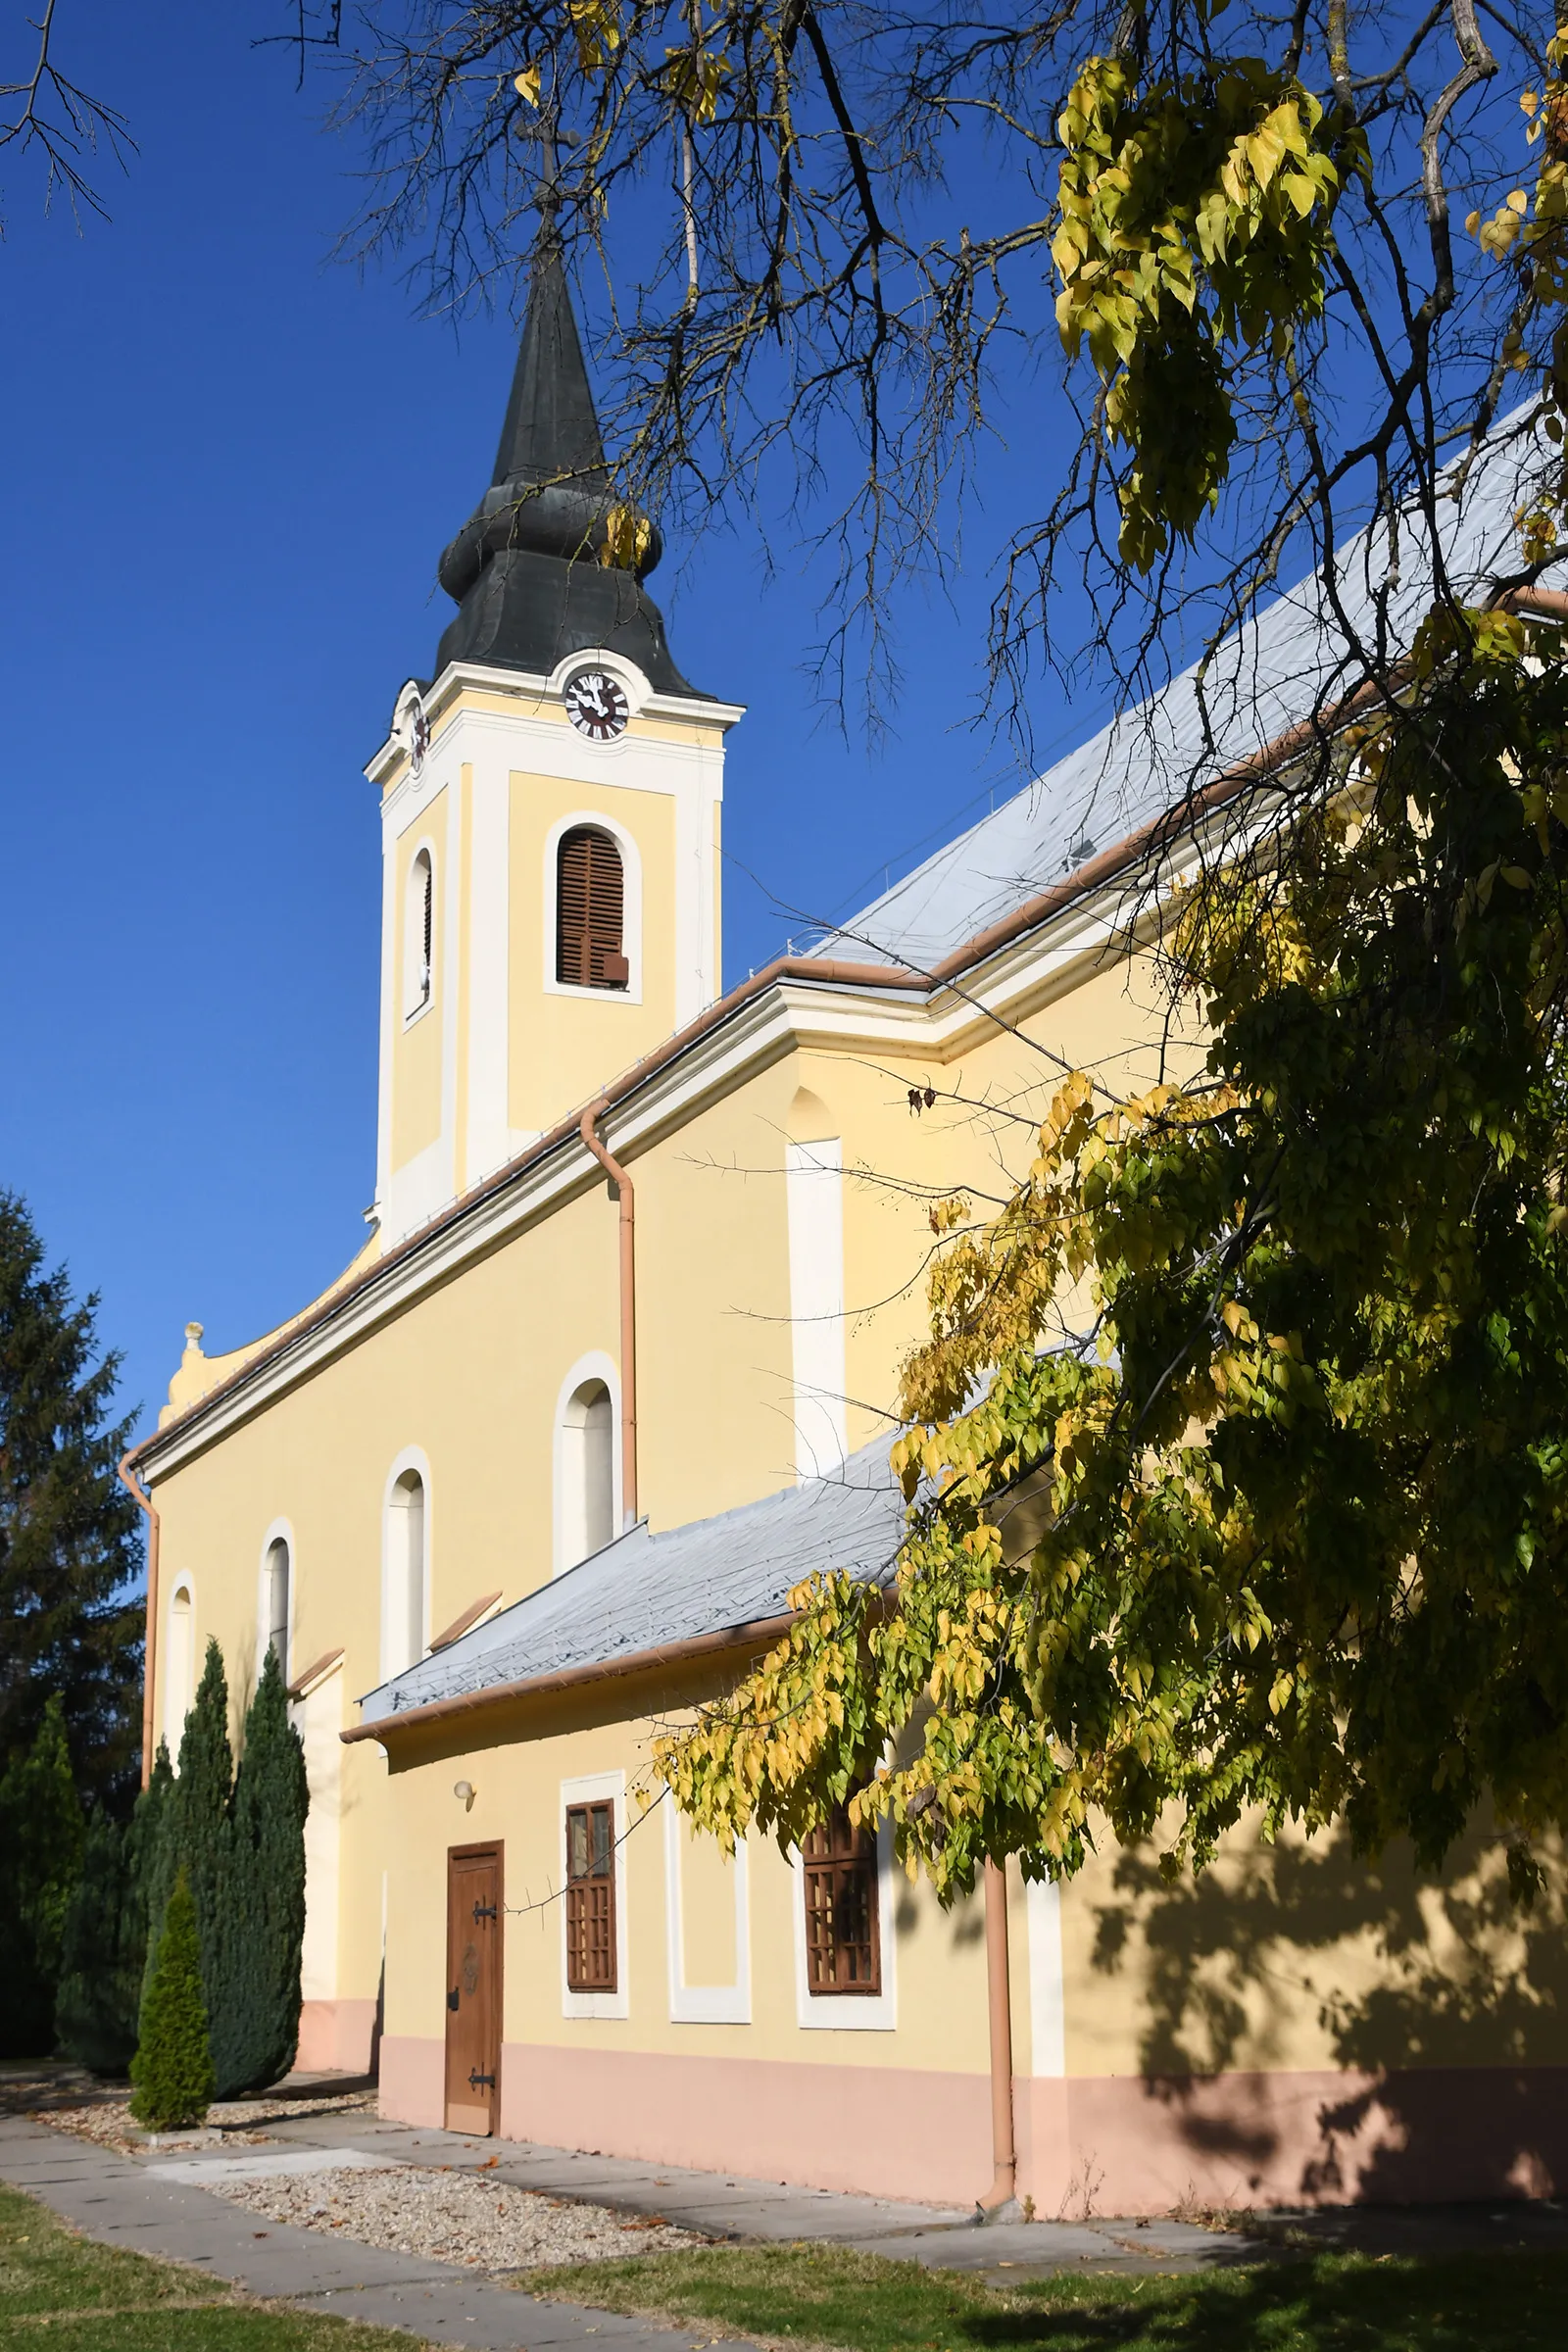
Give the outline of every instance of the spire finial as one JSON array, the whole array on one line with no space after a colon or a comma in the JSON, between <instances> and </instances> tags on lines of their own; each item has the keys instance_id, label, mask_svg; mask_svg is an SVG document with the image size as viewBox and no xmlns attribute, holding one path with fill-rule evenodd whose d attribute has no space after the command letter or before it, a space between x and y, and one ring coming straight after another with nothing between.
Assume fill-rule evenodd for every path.
<instances>
[{"instance_id":1,"label":"spire finial","mask_svg":"<svg viewBox=\"0 0 1568 2352\"><path fill-rule=\"evenodd\" d=\"M475 512L440 560L439 578L461 609L441 639L436 667L465 659L548 674L573 650L617 650L640 667L659 691L693 693L670 660L661 615L640 585L662 553L658 530L617 503L611 478L567 281L556 157L557 130L547 109L541 119L542 166L537 204L539 214L523 330L490 486Z\"/></svg>"}]
</instances>

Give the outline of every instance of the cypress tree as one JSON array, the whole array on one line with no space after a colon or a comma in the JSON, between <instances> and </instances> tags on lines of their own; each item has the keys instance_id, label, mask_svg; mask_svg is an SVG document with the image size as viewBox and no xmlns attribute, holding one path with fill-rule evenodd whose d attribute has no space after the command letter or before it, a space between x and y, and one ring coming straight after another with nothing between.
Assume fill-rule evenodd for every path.
<instances>
[{"instance_id":1,"label":"cypress tree","mask_svg":"<svg viewBox=\"0 0 1568 2352\"><path fill-rule=\"evenodd\" d=\"M136 2007L145 1996L178 1865L173 1824L174 1778L166 1741L160 1740L147 1788L138 1795L131 1822L127 1847L128 1897L142 1960Z\"/></svg>"},{"instance_id":2,"label":"cypress tree","mask_svg":"<svg viewBox=\"0 0 1568 2352\"><path fill-rule=\"evenodd\" d=\"M59 1701L81 1787L122 1814L134 1795L140 1729L141 1605L131 1592L141 1571L140 1514L116 1477L116 1463L129 1442L130 1423L107 1420L120 1361L114 1353L96 1357L96 1295L74 1302L64 1270L45 1271L43 1246L22 1199L0 1191L0 1772L24 1757L37 1739L51 1693Z\"/></svg>"},{"instance_id":3,"label":"cypress tree","mask_svg":"<svg viewBox=\"0 0 1568 2352\"><path fill-rule=\"evenodd\" d=\"M246 1722L244 1747L235 1777L228 1866L228 1997L234 2004L235 2035L224 2045L237 2089L263 2088L290 2070L296 2054L301 1994L301 1960L305 1920L305 1823L309 1800L302 1741L288 1718L287 1696L277 1657L270 1647Z\"/></svg>"},{"instance_id":4,"label":"cypress tree","mask_svg":"<svg viewBox=\"0 0 1568 2352\"><path fill-rule=\"evenodd\" d=\"M29 1752L13 1761L0 1780L0 2055L29 2057L47 2054L54 2047L54 2019L67 1916L81 1867L84 1827L67 1744L64 1708L59 1693L50 1697Z\"/></svg>"},{"instance_id":5,"label":"cypress tree","mask_svg":"<svg viewBox=\"0 0 1568 2352\"><path fill-rule=\"evenodd\" d=\"M60 2045L67 2055L100 2075L123 2075L136 2047L145 1939L131 1881L131 1832L99 1808L94 1810L88 1826L80 1875L66 1919L56 2027Z\"/></svg>"},{"instance_id":6,"label":"cypress tree","mask_svg":"<svg viewBox=\"0 0 1568 2352\"><path fill-rule=\"evenodd\" d=\"M170 1900L141 2012L139 2040L130 2071L135 2087L130 2111L149 2130L166 2130L202 2124L214 2096L215 2079L203 1991L196 1911L186 1871L179 1869Z\"/></svg>"},{"instance_id":7,"label":"cypress tree","mask_svg":"<svg viewBox=\"0 0 1568 2352\"><path fill-rule=\"evenodd\" d=\"M167 1885L176 1869L186 1874L196 1920L212 2057L220 2098L231 2097L244 2081L245 2028L231 1976L231 1960L243 1933L230 1900L233 1765L228 1727L228 1692L221 1651L216 1639L209 1640L201 1682L182 1733L177 1773L169 1796L162 1838L168 1849L156 1877ZM147 1986L156 1961L155 1914L150 1908Z\"/></svg>"},{"instance_id":8,"label":"cypress tree","mask_svg":"<svg viewBox=\"0 0 1568 2352\"><path fill-rule=\"evenodd\" d=\"M145 1989L147 1952L158 1943L177 1866L171 1818L173 1800L174 1781L167 1744L160 1740L148 1785L137 1797L130 1824L126 1846L127 1904L143 1971L138 1992Z\"/></svg>"}]
</instances>

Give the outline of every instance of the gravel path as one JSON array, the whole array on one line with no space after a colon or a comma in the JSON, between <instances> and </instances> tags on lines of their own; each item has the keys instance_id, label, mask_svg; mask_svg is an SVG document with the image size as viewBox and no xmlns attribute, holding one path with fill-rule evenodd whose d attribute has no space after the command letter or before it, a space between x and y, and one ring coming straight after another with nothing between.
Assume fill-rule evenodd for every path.
<instances>
[{"instance_id":1,"label":"gravel path","mask_svg":"<svg viewBox=\"0 0 1568 2352\"><path fill-rule=\"evenodd\" d=\"M376 2093L367 2092L289 2100L259 2098L215 2103L208 2113L208 2128L221 2129L227 2141L237 2145L257 2144L269 2135L258 2128L276 2121L347 2113L374 2113ZM27 2111L29 2120L66 2130L118 2153L137 2152L143 2142L130 2115L128 2099L110 2096L82 2106L55 2106Z\"/></svg>"},{"instance_id":2,"label":"gravel path","mask_svg":"<svg viewBox=\"0 0 1568 2352\"><path fill-rule=\"evenodd\" d=\"M204 2180L203 2186L265 2219L339 2233L363 2244L502 2272L691 2248L710 2241L658 2217L630 2219L603 2207L525 2191L464 2168L398 2167L305 2176Z\"/></svg>"}]
</instances>

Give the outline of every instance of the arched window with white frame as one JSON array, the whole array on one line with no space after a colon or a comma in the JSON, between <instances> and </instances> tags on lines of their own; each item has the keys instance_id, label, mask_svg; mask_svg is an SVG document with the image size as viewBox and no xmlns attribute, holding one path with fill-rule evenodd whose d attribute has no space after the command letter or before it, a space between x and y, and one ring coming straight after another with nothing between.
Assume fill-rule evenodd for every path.
<instances>
[{"instance_id":1,"label":"arched window with white frame","mask_svg":"<svg viewBox=\"0 0 1568 2352\"><path fill-rule=\"evenodd\" d=\"M407 1670L423 1656L426 1645L428 1577L428 1499L425 1478L418 1467L403 1467L394 1478L387 1497L383 1641L383 1673L388 1678Z\"/></svg>"},{"instance_id":2,"label":"arched window with white frame","mask_svg":"<svg viewBox=\"0 0 1568 2352\"><path fill-rule=\"evenodd\" d=\"M406 886L404 932L404 1018L409 1021L431 1002L433 982L434 909L433 856L428 846L421 846L410 861Z\"/></svg>"},{"instance_id":3,"label":"arched window with white frame","mask_svg":"<svg viewBox=\"0 0 1568 2352\"><path fill-rule=\"evenodd\" d=\"M171 1592L166 1624L164 1673L164 1736L172 1761L177 1767L179 1746L186 1717L194 1698L195 1627L192 1586L187 1576L177 1579Z\"/></svg>"},{"instance_id":4,"label":"arched window with white frame","mask_svg":"<svg viewBox=\"0 0 1568 2352\"><path fill-rule=\"evenodd\" d=\"M560 1567L570 1567L604 1547L614 1538L614 1403L605 1380L590 1378L579 1384L567 1397L562 1418L559 1451Z\"/></svg>"},{"instance_id":5,"label":"arched window with white frame","mask_svg":"<svg viewBox=\"0 0 1568 2352\"><path fill-rule=\"evenodd\" d=\"M265 1640L267 1648L275 1653L285 1686L289 1679L292 1566L290 1547L286 1538L278 1536L269 1544L264 1568Z\"/></svg>"}]
</instances>

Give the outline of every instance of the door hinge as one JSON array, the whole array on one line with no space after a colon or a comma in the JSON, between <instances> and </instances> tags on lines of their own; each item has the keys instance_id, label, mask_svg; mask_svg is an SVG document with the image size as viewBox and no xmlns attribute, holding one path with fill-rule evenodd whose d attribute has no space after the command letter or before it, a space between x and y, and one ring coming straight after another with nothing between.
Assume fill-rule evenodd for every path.
<instances>
[{"instance_id":1,"label":"door hinge","mask_svg":"<svg viewBox=\"0 0 1568 2352\"><path fill-rule=\"evenodd\" d=\"M461 1987L455 1985L449 1992L447 2000L448 2010L455 2013L460 2009Z\"/></svg>"},{"instance_id":2,"label":"door hinge","mask_svg":"<svg viewBox=\"0 0 1568 2352\"><path fill-rule=\"evenodd\" d=\"M497 1908L494 1904L486 1906L476 1900L473 1906L472 1916L475 1924L484 1919L495 1919L497 1915Z\"/></svg>"},{"instance_id":3,"label":"door hinge","mask_svg":"<svg viewBox=\"0 0 1568 2352\"><path fill-rule=\"evenodd\" d=\"M495 2075L481 2073L476 2069L470 2071L468 2082L471 2088L486 2088L495 2087Z\"/></svg>"}]
</instances>

